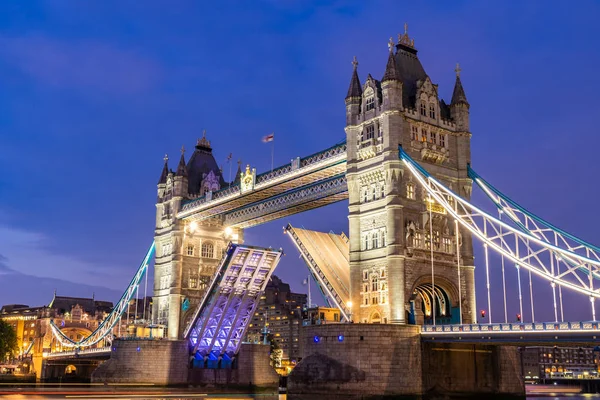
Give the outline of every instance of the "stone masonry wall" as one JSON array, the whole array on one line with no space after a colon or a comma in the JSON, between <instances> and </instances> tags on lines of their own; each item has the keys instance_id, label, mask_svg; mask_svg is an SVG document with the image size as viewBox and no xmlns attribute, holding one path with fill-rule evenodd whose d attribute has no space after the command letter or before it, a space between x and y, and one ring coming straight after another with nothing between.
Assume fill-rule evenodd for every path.
<instances>
[{"instance_id":1,"label":"stone masonry wall","mask_svg":"<svg viewBox=\"0 0 600 400\"><path fill-rule=\"evenodd\" d=\"M152 383L158 385L175 385L188 384L188 346L186 341L182 340L173 341L169 340L117 340L113 341L111 358L100 365L92 374L92 383Z\"/></svg>"},{"instance_id":2,"label":"stone masonry wall","mask_svg":"<svg viewBox=\"0 0 600 400\"><path fill-rule=\"evenodd\" d=\"M446 395L483 394L524 395L524 389L517 347L474 344L440 343L423 343L423 388L425 393L432 393Z\"/></svg>"},{"instance_id":3,"label":"stone masonry wall","mask_svg":"<svg viewBox=\"0 0 600 400\"><path fill-rule=\"evenodd\" d=\"M259 344L247 344L243 343L241 347L238 357L236 369L205 369L195 368L190 370L190 377L189 382L196 385L223 386L266 387L277 388L279 383L279 376L270 365L270 346Z\"/></svg>"},{"instance_id":4,"label":"stone masonry wall","mask_svg":"<svg viewBox=\"0 0 600 400\"><path fill-rule=\"evenodd\" d=\"M288 379L288 394L330 394L397 395L421 394L422 390L421 381L421 345L419 333L419 327L402 325L343 324L332 324L317 326L309 326L301 328L301 352L303 359L294 369ZM317 344L314 339L315 335L320 338ZM343 341L338 340L339 335L343 335Z\"/></svg>"}]
</instances>

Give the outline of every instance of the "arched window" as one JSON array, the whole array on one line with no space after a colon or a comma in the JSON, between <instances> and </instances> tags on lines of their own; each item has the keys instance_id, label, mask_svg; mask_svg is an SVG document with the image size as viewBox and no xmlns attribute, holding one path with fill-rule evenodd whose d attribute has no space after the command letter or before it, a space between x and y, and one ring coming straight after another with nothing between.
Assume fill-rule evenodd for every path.
<instances>
[{"instance_id":1,"label":"arched window","mask_svg":"<svg viewBox=\"0 0 600 400\"><path fill-rule=\"evenodd\" d=\"M379 287L378 278L376 274L373 274L371 278L371 290L374 292L379 290Z\"/></svg>"},{"instance_id":2,"label":"arched window","mask_svg":"<svg viewBox=\"0 0 600 400\"><path fill-rule=\"evenodd\" d=\"M379 237L378 232L374 232L372 238L373 248L378 248L379 246Z\"/></svg>"},{"instance_id":3,"label":"arched window","mask_svg":"<svg viewBox=\"0 0 600 400\"><path fill-rule=\"evenodd\" d=\"M369 111L375 108L374 99L373 95L372 97L367 98L366 103L366 111Z\"/></svg>"},{"instance_id":4,"label":"arched window","mask_svg":"<svg viewBox=\"0 0 600 400\"><path fill-rule=\"evenodd\" d=\"M430 103L429 108L429 117L434 119L436 116L435 109L435 105L432 103Z\"/></svg>"},{"instance_id":5,"label":"arched window","mask_svg":"<svg viewBox=\"0 0 600 400\"><path fill-rule=\"evenodd\" d=\"M384 228L381 232L381 246L384 247L386 246L386 232Z\"/></svg>"},{"instance_id":6,"label":"arched window","mask_svg":"<svg viewBox=\"0 0 600 400\"><path fill-rule=\"evenodd\" d=\"M363 190L363 202L368 202L368 191L369 193L368 187L365 187Z\"/></svg>"},{"instance_id":7,"label":"arched window","mask_svg":"<svg viewBox=\"0 0 600 400\"><path fill-rule=\"evenodd\" d=\"M408 183L406 186L406 195L407 199L415 200L415 187L413 183Z\"/></svg>"},{"instance_id":8,"label":"arched window","mask_svg":"<svg viewBox=\"0 0 600 400\"><path fill-rule=\"evenodd\" d=\"M188 244L187 249L187 255L189 256L193 256L194 254L194 246L190 244Z\"/></svg>"},{"instance_id":9,"label":"arched window","mask_svg":"<svg viewBox=\"0 0 600 400\"><path fill-rule=\"evenodd\" d=\"M385 184L386 183L382 182L380 184L380 191L382 199L384 196L385 198Z\"/></svg>"},{"instance_id":10,"label":"arched window","mask_svg":"<svg viewBox=\"0 0 600 400\"><path fill-rule=\"evenodd\" d=\"M377 193L376 186L374 183L371 188L372 188L372 199L375 200L376 200Z\"/></svg>"},{"instance_id":11,"label":"arched window","mask_svg":"<svg viewBox=\"0 0 600 400\"><path fill-rule=\"evenodd\" d=\"M214 256L214 246L213 244L209 242L206 242L202 244L201 253L202 257L207 258L213 258Z\"/></svg>"},{"instance_id":12,"label":"arched window","mask_svg":"<svg viewBox=\"0 0 600 400\"><path fill-rule=\"evenodd\" d=\"M424 102L423 101L420 105L420 113L422 116L426 116L427 114L426 106Z\"/></svg>"}]
</instances>

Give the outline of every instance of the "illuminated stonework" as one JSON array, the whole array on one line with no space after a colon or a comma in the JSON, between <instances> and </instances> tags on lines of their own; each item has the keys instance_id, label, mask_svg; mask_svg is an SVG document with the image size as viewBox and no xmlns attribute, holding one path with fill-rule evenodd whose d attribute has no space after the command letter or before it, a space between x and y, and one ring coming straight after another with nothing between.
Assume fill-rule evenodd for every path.
<instances>
[{"instance_id":1,"label":"illuminated stonework","mask_svg":"<svg viewBox=\"0 0 600 400\"><path fill-rule=\"evenodd\" d=\"M458 304L462 301L463 321L475 319L472 241L468 232L455 232L455 225L441 205L431 202L403 167L398 156L398 146L402 147L439 179L459 191L464 198L470 198L470 181L467 176L467 164L470 160L469 107L458 75L452 99L449 105L439 98L438 87L425 72L418 58L414 42L405 31L396 46L390 41L390 50L385 73L381 82L368 75L364 85L360 84L356 61L346 101L347 173L349 196L351 302L354 322L381 323L431 323L435 298L437 322L458 321ZM458 271L456 257L456 242L458 238L460 246L462 300L458 298ZM432 250L435 273L435 290L431 290Z\"/></svg>"}]
</instances>

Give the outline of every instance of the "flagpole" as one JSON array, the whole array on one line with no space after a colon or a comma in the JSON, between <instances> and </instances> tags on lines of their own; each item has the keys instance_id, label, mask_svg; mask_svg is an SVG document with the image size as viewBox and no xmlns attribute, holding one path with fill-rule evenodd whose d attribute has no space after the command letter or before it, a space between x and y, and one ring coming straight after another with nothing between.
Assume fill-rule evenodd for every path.
<instances>
[{"instance_id":1,"label":"flagpole","mask_svg":"<svg viewBox=\"0 0 600 400\"><path fill-rule=\"evenodd\" d=\"M228 156L229 170L229 187L231 187L232 180L231 179L231 166L232 168L231 163L232 156L231 152L229 158Z\"/></svg>"},{"instance_id":2,"label":"flagpole","mask_svg":"<svg viewBox=\"0 0 600 400\"><path fill-rule=\"evenodd\" d=\"M273 168L274 162L273 163L274 157L274 139L273 137L272 144L272 151L271 168L271 172L273 172Z\"/></svg>"}]
</instances>

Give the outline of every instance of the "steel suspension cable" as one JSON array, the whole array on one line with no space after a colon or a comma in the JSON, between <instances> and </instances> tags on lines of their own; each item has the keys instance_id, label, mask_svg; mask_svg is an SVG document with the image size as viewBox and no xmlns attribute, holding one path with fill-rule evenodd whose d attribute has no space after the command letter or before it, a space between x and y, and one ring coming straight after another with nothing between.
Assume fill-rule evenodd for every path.
<instances>
[{"instance_id":1,"label":"steel suspension cable","mask_svg":"<svg viewBox=\"0 0 600 400\"><path fill-rule=\"evenodd\" d=\"M486 282L487 290L488 312L488 321L491 325L492 322L491 315L491 303L490 288L489 265L488 249L488 245L484 243L485 262L486 268ZM487 236L487 224L488 223L484 222L484 231Z\"/></svg>"},{"instance_id":2,"label":"steel suspension cable","mask_svg":"<svg viewBox=\"0 0 600 400\"><path fill-rule=\"evenodd\" d=\"M520 272L520 268L519 264L516 264L517 273L518 281L519 304L520 314L520 321L517 322L523 322L524 319L523 314L522 294L521 277ZM517 259L519 256L519 245L517 237L515 235L516 253Z\"/></svg>"},{"instance_id":3,"label":"steel suspension cable","mask_svg":"<svg viewBox=\"0 0 600 400\"><path fill-rule=\"evenodd\" d=\"M504 311L505 323L508 323L507 312L506 288L505 266L505 264L504 255L501 255L501 267L502 273L503 295L503 299ZM503 228L501 224L500 229L500 236L503 236ZM501 221L502 211L498 210L499 218ZM503 242L501 242L501 246L503 247L504 246Z\"/></svg>"},{"instance_id":4,"label":"steel suspension cable","mask_svg":"<svg viewBox=\"0 0 600 400\"><path fill-rule=\"evenodd\" d=\"M455 218L455 227L456 245L457 263L458 279L459 307L459 323L462 324L462 302L461 285L462 287L461 279L460 256L459 232L459 227L458 222Z\"/></svg>"},{"instance_id":5,"label":"steel suspension cable","mask_svg":"<svg viewBox=\"0 0 600 400\"><path fill-rule=\"evenodd\" d=\"M433 200L431 196L429 196L429 214L430 236L430 241L429 239L431 262L431 266L432 288L432 308L433 324L435 327L436 323L435 319L436 317L435 296L434 265L433 242L433 231L432 222L433 224L432 218Z\"/></svg>"},{"instance_id":6,"label":"steel suspension cable","mask_svg":"<svg viewBox=\"0 0 600 400\"><path fill-rule=\"evenodd\" d=\"M532 284L532 277L530 269L528 272L529 280L529 288L530 296L531 310L532 314L531 315L532 321L530 322L535 323L534 302ZM526 242L527 248L527 253L528 259L529 259L531 255L530 242L528 238ZM529 232L528 220L526 220L526 228Z\"/></svg>"}]
</instances>

